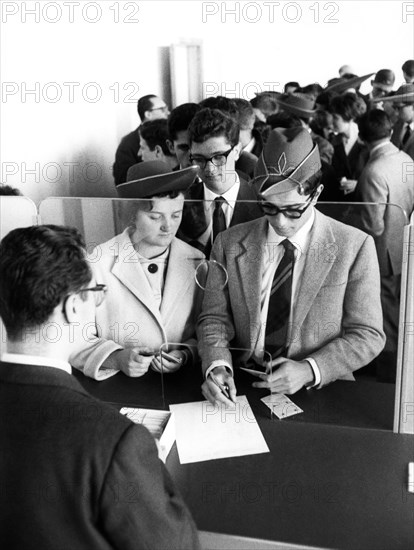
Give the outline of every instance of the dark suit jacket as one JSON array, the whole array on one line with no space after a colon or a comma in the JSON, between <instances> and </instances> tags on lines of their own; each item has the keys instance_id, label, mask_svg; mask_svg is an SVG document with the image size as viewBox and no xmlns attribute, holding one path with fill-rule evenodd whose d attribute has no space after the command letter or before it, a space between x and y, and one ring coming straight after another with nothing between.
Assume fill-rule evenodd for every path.
<instances>
[{"instance_id":1,"label":"dark suit jacket","mask_svg":"<svg viewBox=\"0 0 414 550\"><path fill-rule=\"evenodd\" d=\"M135 425L111 407L91 397L71 375L56 368L13 364L0 362L0 437L2 448L0 455L0 476L2 483L0 494L0 547L9 550L67 550L188 549L199 548L196 530L186 506L175 489L167 471L159 459L153 438L145 428Z\"/></svg>"},{"instance_id":2,"label":"dark suit jacket","mask_svg":"<svg viewBox=\"0 0 414 550\"><path fill-rule=\"evenodd\" d=\"M184 207L182 221L177 236L181 239L200 250L207 255L208 250L197 239L205 232L210 222L205 218L203 199L204 201L204 188L201 180L197 178L186 193L186 202ZM256 202L257 196L253 188L244 180L240 177L240 187L230 226L231 227L241 223L262 217L262 213Z\"/></svg>"},{"instance_id":3,"label":"dark suit jacket","mask_svg":"<svg viewBox=\"0 0 414 550\"><path fill-rule=\"evenodd\" d=\"M138 128L123 137L117 149L115 157L115 162L113 166L113 175L116 186L126 182L127 172L130 167L142 160L138 155L138 151L140 147L140 141Z\"/></svg>"},{"instance_id":4,"label":"dark suit jacket","mask_svg":"<svg viewBox=\"0 0 414 550\"><path fill-rule=\"evenodd\" d=\"M342 177L349 179L357 180L362 172L368 160L369 152L367 146L361 142L357 140L350 151L348 155L346 154L341 135L332 137L332 144L334 148L334 153L332 159L332 164L338 183L338 187L335 192L331 192L329 200L344 201L355 201L355 192L345 195L339 188L339 183Z\"/></svg>"},{"instance_id":5,"label":"dark suit jacket","mask_svg":"<svg viewBox=\"0 0 414 550\"><path fill-rule=\"evenodd\" d=\"M397 147L406 153L414 160L414 130L411 134L407 142L402 146L402 140L406 130L406 126L404 122L400 120L398 120L395 125L393 131L391 138L391 142Z\"/></svg>"}]
</instances>

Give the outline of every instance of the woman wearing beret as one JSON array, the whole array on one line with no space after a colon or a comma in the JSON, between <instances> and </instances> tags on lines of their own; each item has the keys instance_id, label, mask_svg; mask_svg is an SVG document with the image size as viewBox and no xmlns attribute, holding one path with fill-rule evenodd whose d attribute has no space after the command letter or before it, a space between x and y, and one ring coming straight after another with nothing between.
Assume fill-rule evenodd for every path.
<instances>
[{"instance_id":1,"label":"woman wearing beret","mask_svg":"<svg viewBox=\"0 0 414 550\"><path fill-rule=\"evenodd\" d=\"M97 336L92 336L89 348L74 358L72 364L94 379L103 380L122 370L127 376L138 377L144 375L150 366L156 370L161 370L160 348L163 344L166 351L162 358L163 371L172 372L193 359L195 326L201 299L195 276L197 266L205 258L201 252L175 237L180 224L184 202L184 192L196 177L198 166L170 173L165 164L159 161L150 161L135 165L134 180L118 186L117 191L122 198L143 199L130 204L133 210L131 224L120 234L98 247L90 256L90 263L96 282L107 285L107 298L96 312ZM168 343L186 344L176 349Z\"/></svg>"}]
</instances>

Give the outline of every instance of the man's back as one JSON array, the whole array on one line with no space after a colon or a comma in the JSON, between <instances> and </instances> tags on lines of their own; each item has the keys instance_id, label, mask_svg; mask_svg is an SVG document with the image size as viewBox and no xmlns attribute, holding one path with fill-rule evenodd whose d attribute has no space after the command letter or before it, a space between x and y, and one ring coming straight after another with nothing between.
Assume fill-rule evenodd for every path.
<instances>
[{"instance_id":1,"label":"man's back","mask_svg":"<svg viewBox=\"0 0 414 550\"><path fill-rule=\"evenodd\" d=\"M157 459L155 442L145 428L133 424L114 409L92 398L71 375L58 368L5 363L0 364L0 437L3 447L0 462L0 474L3 485L0 497L0 513L1 517L0 544L2 548L54 550L133 549L141 548L166 549L199 548L194 525L181 498L175 491L170 478L162 463Z\"/></svg>"},{"instance_id":2,"label":"man's back","mask_svg":"<svg viewBox=\"0 0 414 550\"><path fill-rule=\"evenodd\" d=\"M115 157L115 162L113 166L113 174L116 186L126 182L127 174L129 168L141 160L138 155L138 151L140 147L140 141L138 128L123 137L117 149Z\"/></svg>"}]
</instances>

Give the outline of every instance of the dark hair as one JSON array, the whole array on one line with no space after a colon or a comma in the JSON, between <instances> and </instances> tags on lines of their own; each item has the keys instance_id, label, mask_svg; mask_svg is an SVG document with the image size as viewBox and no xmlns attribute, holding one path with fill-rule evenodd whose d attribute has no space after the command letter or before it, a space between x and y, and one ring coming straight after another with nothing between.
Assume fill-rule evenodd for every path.
<instances>
[{"instance_id":1,"label":"dark hair","mask_svg":"<svg viewBox=\"0 0 414 550\"><path fill-rule=\"evenodd\" d=\"M389 117L385 111L378 109L372 109L362 116L358 122L359 134L362 140L368 143L371 143L386 138L390 137L392 129L392 124Z\"/></svg>"},{"instance_id":2,"label":"dark hair","mask_svg":"<svg viewBox=\"0 0 414 550\"><path fill-rule=\"evenodd\" d=\"M304 195L309 195L313 192L314 192L318 185L320 184L322 176L322 171L323 170L319 169L302 184L303 191Z\"/></svg>"},{"instance_id":3,"label":"dark hair","mask_svg":"<svg viewBox=\"0 0 414 550\"><path fill-rule=\"evenodd\" d=\"M357 120L366 110L366 105L363 99L358 97L353 93L346 93L341 95L336 96L331 99L329 107L329 112L340 115L344 120L348 122L352 120Z\"/></svg>"},{"instance_id":4,"label":"dark hair","mask_svg":"<svg viewBox=\"0 0 414 550\"><path fill-rule=\"evenodd\" d=\"M283 111L272 115L267 118L267 122L271 127L272 129L277 128L286 128L301 127L302 125L301 121L299 117L293 114Z\"/></svg>"},{"instance_id":5,"label":"dark hair","mask_svg":"<svg viewBox=\"0 0 414 550\"><path fill-rule=\"evenodd\" d=\"M319 106L318 105L324 109L329 111L331 101L336 95L334 92L330 91L324 91L318 95L316 99L316 106Z\"/></svg>"},{"instance_id":6,"label":"dark hair","mask_svg":"<svg viewBox=\"0 0 414 550\"><path fill-rule=\"evenodd\" d=\"M296 89L300 87L299 83L295 81L289 81L291 82L287 82L284 86L284 93L287 93L287 89L290 87L292 87L296 88Z\"/></svg>"},{"instance_id":7,"label":"dark hair","mask_svg":"<svg viewBox=\"0 0 414 550\"><path fill-rule=\"evenodd\" d=\"M22 194L19 190L8 185L0 184L0 196L22 196Z\"/></svg>"},{"instance_id":8,"label":"dark hair","mask_svg":"<svg viewBox=\"0 0 414 550\"><path fill-rule=\"evenodd\" d=\"M7 234L0 243L0 315L6 328L9 340L20 340L27 330L37 328L47 321L55 309L68 295L78 292L90 282L92 277L91 271L85 257L85 244L82 236L75 228L52 225L41 225L15 229Z\"/></svg>"},{"instance_id":9,"label":"dark hair","mask_svg":"<svg viewBox=\"0 0 414 550\"><path fill-rule=\"evenodd\" d=\"M310 98L315 100L318 96L323 90L322 86L318 83L313 83L306 86L302 87L297 90L296 89L296 93L302 93L309 96Z\"/></svg>"},{"instance_id":10,"label":"dark hair","mask_svg":"<svg viewBox=\"0 0 414 550\"><path fill-rule=\"evenodd\" d=\"M187 130L191 122L195 115L201 108L198 104L194 103L185 103L174 108L171 112L168 119L168 130L170 139L175 140L177 137L178 132Z\"/></svg>"},{"instance_id":11,"label":"dark hair","mask_svg":"<svg viewBox=\"0 0 414 550\"><path fill-rule=\"evenodd\" d=\"M213 109L218 109L236 120L237 120L238 116L238 110L234 100L231 99L224 96L218 96L214 97L210 97L203 100L198 104L202 109L206 108Z\"/></svg>"},{"instance_id":12,"label":"dark hair","mask_svg":"<svg viewBox=\"0 0 414 550\"><path fill-rule=\"evenodd\" d=\"M149 95L144 96L139 99L137 105L137 110L141 121L145 121L145 112L151 109L153 105L152 99L156 97L158 97L157 96L153 94L149 94Z\"/></svg>"},{"instance_id":13,"label":"dark hair","mask_svg":"<svg viewBox=\"0 0 414 550\"><path fill-rule=\"evenodd\" d=\"M219 109L204 108L197 113L190 124L189 133L190 142L202 143L213 137L217 137L224 136L231 146L235 146L239 141L239 127L235 120Z\"/></svg>"},{"instance_id":14,"label":"dark hair","mask_svg":"<svg viewBox=\"0 0 414 550\"><path fill-rule=\"evenodd\" d=\"M315 114L310 123L310 127L315 134L325 137L323 130L327 128L331 125L332 127L332 115L330 112L322 110L317 110Z\"/></svg>"},{"instance_id":15,"label":"dark hair","mask_svg":"<svg viewBox=\"0 0 414 550\"><path fill-rule=\"evenodd\" d=\"M409 77L414 77L414 60L406 60L402 66L402 71L406 73Z\"/></svg>"},{"instance_id":16,"label":"dark hair","mask_svg":"<svg viewBox=\"0 0 414 550\"><path fill-rule=\"evenodd\" d=\"M256 117L252 106L250 102L244 99L240 98L236 98L233 100L236 106L238 114L238 121L240 129L245 129L250 127L249 123L254 123Z\"/></svg>"},{"instance_id":17,"label":"dark hair","mask_svg":"<svg viewBox=\"0 0 414 550\"><path fill-rule=\"evenodd\" d=\"M168 124L166 119L157 119L150 121L144 122L139 128L140 136L144 139L148 146L151 151L153 151L157 145L160 146L165 156L172 156L167 144L167 139L169 139Z\"/></svg>"},{"instance_id":18,"label":"dark hair","mask_svg":"<svg viewBox=\"0 0 414 550\"><path fill-rule=\"evenodd\" d=\"M260 110L267 116L271 115L277 111L278 107L277 103L272 95L268 93L264 92L255 96L255 97L250 100L252 107Z\"/></svg>"}]
</instances>

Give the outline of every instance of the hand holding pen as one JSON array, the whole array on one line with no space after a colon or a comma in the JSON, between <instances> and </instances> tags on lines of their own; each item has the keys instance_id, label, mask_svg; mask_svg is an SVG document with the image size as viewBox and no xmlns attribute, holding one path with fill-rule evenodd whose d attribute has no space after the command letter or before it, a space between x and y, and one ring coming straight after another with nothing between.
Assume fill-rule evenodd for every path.
<instances>
[{"instance_id":1,"label":"hand holding pen","mask_svg":"<svg viewBox=\"0 0 414 550\"><path fill-rule=\"evenodd\" d=\"M220 366L213 369L209 374L202 386L202 393L207 400L213 404L218 404L223 403L230 407L234 408L234 405L236 401L236 388L234 382L233 376L225 366Z\"/></svg>"}]
</instances>

